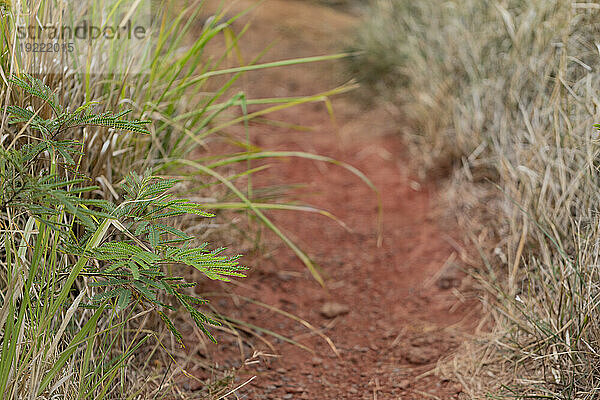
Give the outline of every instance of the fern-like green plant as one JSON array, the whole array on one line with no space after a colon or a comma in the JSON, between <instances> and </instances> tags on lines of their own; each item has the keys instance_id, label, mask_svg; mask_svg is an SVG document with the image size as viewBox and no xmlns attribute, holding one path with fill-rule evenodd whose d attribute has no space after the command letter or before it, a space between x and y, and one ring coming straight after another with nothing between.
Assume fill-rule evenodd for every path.
<instances>
[{"instance_id":1,"label":"fern-like green plant","mask_svg":"<svg viewBox=\"0 0 600 400\"><path fill-rule=\"evenodd\" d=\"M61 137L70 129L91 125L117 130L147 134L150 121L127 120L128 112L94 114L92 101L72 111L59 104L52 90L37 78L25 75L11 78L11 83L43 105L35 109L11 105L6 108L12 130L11 145L0 147L0 227L3 263L9 272L0 313L0 330L5 329L0 342L0 393L4 396L19 390L14 388L32 383L10 381L31 374L33 354L46 354L49 350L44 338L52 341L51 349L66 348L54 363L43 363L42 378L33 389L41 395L58 379L61 369L78 348L87 343L86 356L95 337L95 327L105 309L122 312L135 306L155 311L178 341L183 344L182 337L165 311L180 307L186 310L201 330L214 341L206 325L218 325L218 321L198 309L207 301L188 294L192 283L166 272L165 265L181 265L191 267L211 279L228 281L231 277L243 277L244 267L239 264L239 256L226 256L222 248L210 250L207 243L196 245L193 237L175 227L172 220L187 214L203 217L212 217L200 205L173 196L176 180L130 172L121 184L122 202L116 203L95 197L99 187L90 184L92 180L79 172L83 156L83 143ZM78 292L74 307L89 318L84 329L60 346L54 344L54 335L61 337L67 324L60 320ZM104 384L115 377L112 372L99 379L96 374L90 375ZM82 393L101 384L90 382L78 389ZM20 271L29 271L21 282ZM24 324L35 328L22 331ZM47 111L47 117L42 117L43 108ZM17 352L18 345L27 347ZM92 316L84 313L92 308ZM5 309L14 311L3 315Z\"/></svg>"},{"instance_id":2,"label":"fern-like green plant","mask_svg":"<svg viewBox=\"0 0 600 400\"><path fill-rule=\"evenodd\" d=\"M56 94L40 80L25 73L23 77L13 76L10 81L30 95L39 99L50 107L54 118L44 119L32 110L13 105L9 105L7 109L11 116L10 123L27 123L32 128L38 130L49 138L53 138L64 131L77 127L88 126L96 126L146 134L150 133L146 126L152 121L146 120L126 120L122 118L130 113L130 109L114 115L107 112L95 115L90 108L97 102L88 102L71 112L60 104Z\"/></svg>"},{"instance_id":3,"label":"fern-like green plant","mask_svg":"<svg viewBox=\"0 0 600 400\"><path fill-rule=\"evenodd\" d=\"M202 210L200 205L181 199L175 199L169 192L178 181L154 177L147 174L141 176L132 171L126 178L126 182L123 186L126 191L125 201L118 206L107 202L101 204L112 220L117 233L114 240L109 240L86 254L82 246L71 251L82 256L87 254L90 258L104 262L100 268L93 268L90 272L100 279L93 285L110 288L91 299L97 303L110 298L118 298L117 305L121 308L126 307L133 297L151 305L172 309L172 307L159 301L160 292L173 296L190 314L200 329L214 340L204 324L219 324L195 309L192 304L205 304L204 300L186 295L182 290L195 284L185 283L182 278L168 276L163 272L162 265L186 265L199 271L211 279L228 281L230 277L243 277L242 271L246 268L239 265L238 256L222 256L224 249L209 250L207 242L199 246L192 246L193 237L169 224L167 220L189 214L207 217L214 216ZM159 313L175 336L181 341L180 335L163 313Z\"/></svg>"}]
</instances>

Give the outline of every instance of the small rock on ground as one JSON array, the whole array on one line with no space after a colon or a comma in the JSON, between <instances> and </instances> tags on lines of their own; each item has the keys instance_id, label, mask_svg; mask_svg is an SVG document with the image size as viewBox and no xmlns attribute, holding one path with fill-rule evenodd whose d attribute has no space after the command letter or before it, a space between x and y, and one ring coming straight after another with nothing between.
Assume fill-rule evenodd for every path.
<instances>
[{"instance_id":1,"label":"small rock on ground","mask_svg":"<svg viewBox=\"0 0 600 400\"><path fill-rule=\"evenodd\" d=\"M325 302L321 308L320 313L325 317L331 319L349 313L350 309L347 305L334 302Z\"/></svg>"}]
</instances>

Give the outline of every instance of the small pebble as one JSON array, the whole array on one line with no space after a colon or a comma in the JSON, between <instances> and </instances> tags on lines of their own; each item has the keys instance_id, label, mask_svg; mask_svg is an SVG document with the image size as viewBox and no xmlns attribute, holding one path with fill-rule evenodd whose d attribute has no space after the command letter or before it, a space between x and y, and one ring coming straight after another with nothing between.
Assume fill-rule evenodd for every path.
<instances>
[{"instance_id":1,"label":"small pebble","mask_svg":"<svg viewBox=\"0 0 600 400\"><path fill-rule=\"evenodd\" d=\"M410 347L405 354L406 359L412 364L421 365L429 363L435 360L438 355L437 351L429 347Z\"/></svg>"},{"instance_id":2,"label":"small pebble","mask_svg":"<svg viewBox=\"0 0 600 400\"><path fill-rule=\"evenodd\" d=\"M403 389L407 389L410 385L410 381L405 379L399 382L394 385L395 388Z\"/></svg>"},{"instance_id":3,"label":"small pebble","mask_svg":"<svg viewBox=\"0 0 600 400\"><path fill-rule=\"evenodd\" d=\"M347 305L334 302L326 302L321 308L320 312L323 316L327 318L332 319L339 316L344 315L350 312L350 308Z\"/></svg>"}]
</instances>

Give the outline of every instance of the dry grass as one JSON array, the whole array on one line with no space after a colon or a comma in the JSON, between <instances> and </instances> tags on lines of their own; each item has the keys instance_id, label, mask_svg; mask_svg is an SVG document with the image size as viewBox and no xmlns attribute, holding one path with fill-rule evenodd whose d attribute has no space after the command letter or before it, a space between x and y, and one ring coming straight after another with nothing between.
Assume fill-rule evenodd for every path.
<instances>
[{"instance_id":1,"label":"dry grass","mask_svg":"<svg viewBox=\"0 0 600 400\"><path fill-rule=\"evenodd\" d=\"M600 392L600 322L599 297L600 190L598 133L592 125L600 121L599 70L600 4L541 0L480 1L476 0L433 1L375 0L368 24L361 33L361 45L367 51L359 61L366 63L366 75L381 73L386 78L377 80L379 88L399 101L413 125L409 135L415 157L428 169L440 164L453 166L453 189L464 221L475 243L482 251L481 283L488 289L490 309L498 325L490 340L475 347L477 356L457 369L473 397L484 396L488 391L496 396L574 399L597 398ZM483 377L492 384L483 387Z\"/></svg>"}]
</instances>

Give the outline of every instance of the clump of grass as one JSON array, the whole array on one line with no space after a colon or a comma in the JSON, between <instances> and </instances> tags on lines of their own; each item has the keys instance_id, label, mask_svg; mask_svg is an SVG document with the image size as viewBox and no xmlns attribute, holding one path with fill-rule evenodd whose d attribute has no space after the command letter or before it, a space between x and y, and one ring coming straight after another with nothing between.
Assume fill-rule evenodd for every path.
<instances>
[{"instance_id":1,"label":"clump of grass","mask_svg":"<svg viewBox=\"0 0 600 400\"><path fill-rule=\"evenodd\" d=\"M485 392L481 377L495 378L494 393L516 398L535 397L568 399L597 397L600 391L599 355L600 313L597 300L600 289L598 272L600 211L598 132L592 127L599 121L600 58L598 45L600 9L597 4L538 0L478 1L474 0L432 1L374 0L368 22L360 34L360 44L366 52L359 60L366 75L382 73L386 93L400 102L412 125L408 134L414 156L429 168L442 164L455 166L454 183L462 201L470 195L487 201L468 205L486 209L483 219L467 220L467 229L485 250L485 261L490 268L481 281L494 296L493 309L501 333L471 368L460 371L466 386Z\"/></svg>"},{"instance_id":2,"label":"clump of grass","mask_svg":"<svg viewBox=\"0 0 600 400\"><path fill-rule=\"evenodd\" d=\"M162 265L189 265L214 280L229 280L227 276L244 276L236 257L222 256L223 249L207 250L206 245L190 246L192 237L169 224L169 219L187 214L211 217L198 204L173 198L170 192L175 182L146 174L142 177L132 172L126 178L123 201L118 204L85 196L99 187L91 186L78 169L85 154L80 151L81 142L65 139L67 131L83 126L95 126L141 134L150 134L146 127L151 121L124 120L125 112L94 114L89 103L70 111L57 102L55 94L38 79L26 75L12 78L10 83L41 101L52 110L52 118L40 118L40 110L10 105L5 108L9 115L8 126L19 130L8 147L0 150L0 229L4 257L0 262L5 272L1 325L3 333L0 357L0 392L4 398L15 398L25 393L32 398L58 395L70 398L104 397L111 394L115 378L135 352L152 335L138 331L130 341L122 341L122 354L112 355L114 342L125 332L123 323L115 323L115 317L128 321L137 309L155 310L179 342L183 344L183 338L164 310L173 311L177 308L163 302L161 297L175 298L179 306L188 311L200 330L214 341L205 324L219 325L216 321L196 308L206 301L186 294L186 288L194 285L163 271ZM70 374L77 382L65 383ZM71 291L80 292L72 300ZM93 311L80 310L84 305Z\"/></svg>"},{"instance_id":3,"label":"clump of grass","mask_svg":"<svg viewBox=\"0 0 600 400\"><path fill-rule=\"evenodd\" d=\"M239 274L236 258L219 255L221 251L207 252L187 234L185 222L167 226L145 212L180 216L184 211L200 217L207 215L203 209L232 209L250 213L275 233L299 256L319 281L323 282L309 257L260 211L268 209L310 211L333 217L320 209L261 201L253 191L250 177L261 169L251 167L252 160L273 157L300 157L341 165L375 188L360 171L330 158L298 152L270 152L255 148L249 140L248 121L277 110L308 102L329 102L328 97L352 89L349 85L304 98L249 99L232 88L245 71L344 58L344 54L259 64L259 58L231 67L224 64L233 57L247 27L235 33L231 25L244 13L226 18L222 11L203 21L203 1L161 1L155 4L155 33L139 46L140 73L92 70L90 66L116 66L125 55L116 48L95 47L84 64L69 64L52 53L21 52L15 44L16 25L61 20L61 8L46 1L17 1L0 3L0 103L2 114L0 133L0 165L20 165L29 185L26 193L4 169L0 182L17 194L27 193L27 198L12 197L10 190L3 191L0 229L4 247L0 261L6 268L0 273L4 334L0 356L0 391L8 398L60 395L69 398L131 398L157 395L167 387L176 396L175 376L185 372L180 364L165 371L151 368L161 348L164 366L175 364L174 350L183 338L169 318L167 298L175 298L177 307L190 314L198 330L214 322L213 313L201 314L187 289L189 285L174 278L170 264L187 264L210 278ZM168 197L176 182L164 176L175 175L214 196L209 205L181 203ZM83 13L101 10L110 16L112 7L124 2L106 0L102 2L81 2L76 5ZM214 57L207 54L210 41L225 36L226 48ZM23 165L12 161L32 155L25 150L45 142L47 147L33 153L35 161ZM63 197L31 203L25 202L45 194L46 189ZM222 135L224 128L238 124L244 128L240 135ZM207 151L215 142L235 143L216 154ZM179 251L167 248L175 242L191 247ZM155 313L164 322L161 329L151 318ZM32 185L39 178L52 187ZM233 201L222 193L232 193L239 201ZM20 314L16 320L8 317L14 310ZM23 283L22 271L30 272Z\"/></svg>"}]
</instances>

